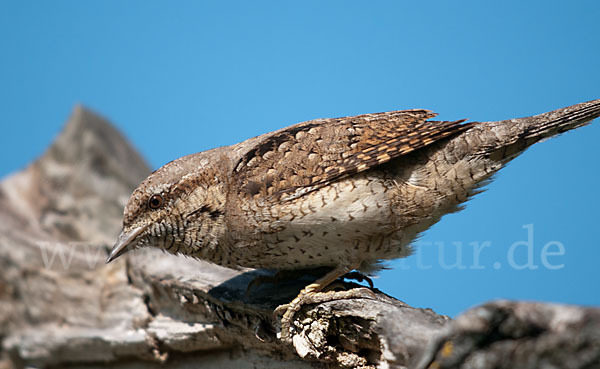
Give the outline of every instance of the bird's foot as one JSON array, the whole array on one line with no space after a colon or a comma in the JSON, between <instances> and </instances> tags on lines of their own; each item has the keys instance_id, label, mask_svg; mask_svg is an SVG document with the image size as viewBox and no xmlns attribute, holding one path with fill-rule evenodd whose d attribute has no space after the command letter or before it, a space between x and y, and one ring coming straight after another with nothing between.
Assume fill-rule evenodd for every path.
<instances>
[{"instance_id":1,"label":"bird's foot","mask_svg":"<svg viewBox=\"0 0 600 369\"><path fill-rule=\"evenodd\" d=\"M359 298L376 298L375 293L371 290L365 287L356 288L349 290L332 290L324 292L315 292L315 288L320 286L313 284L303 289L297 297L292 302L278 306L274 312L275 316L282 315L281 321L280 338L283 342L291 343L291 329L294 316L300 309L302 305L317 304L337 300Z\"/></svg>"},{"instance_id":2,"label":"bird's foot","mask_svg":"<svg viewBox=\"0 0 600 369\"><path fill-rule=\"evenodd\" d=\"M357 271L351 271L342 276L343 279L350 279L355 280L360 283L366 281L371 289L374 289L374 285L372 279L365 274L361 272Z\"/></svg>"}]
</instances>

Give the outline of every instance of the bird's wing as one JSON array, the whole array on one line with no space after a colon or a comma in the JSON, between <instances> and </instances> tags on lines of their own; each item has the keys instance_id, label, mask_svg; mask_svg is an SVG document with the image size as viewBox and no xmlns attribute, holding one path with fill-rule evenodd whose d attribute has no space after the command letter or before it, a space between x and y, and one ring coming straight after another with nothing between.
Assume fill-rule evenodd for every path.
<instances>
[{"instance_id":1,"label":"bird's wing","mask_svg":"<svg viewBox=\"0 0 600 369\"><path fill-rule=\"evenodd\" d=\"M243 155L234 168L237 187L241 193L255 197L276 197L283 200L296 198L334 181L364 171L431 144L439 140L469 128L471 124L461 124L465 120L453 121L428 121L438 114L426 110L405 110L329 119L320 119L297 124L265 136Z\"/></svg>"}]
</instances>

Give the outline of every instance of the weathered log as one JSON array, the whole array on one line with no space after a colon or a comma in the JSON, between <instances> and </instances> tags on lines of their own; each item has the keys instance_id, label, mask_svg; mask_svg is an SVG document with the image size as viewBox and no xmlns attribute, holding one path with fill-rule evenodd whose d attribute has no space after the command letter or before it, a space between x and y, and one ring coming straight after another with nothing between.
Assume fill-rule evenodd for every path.
<instances>
[{"instance_id":1,"label":"weathered log","mask_svg":"<svg viewBox=\"0 0 600 369\"><path fill-rule=\"evenodd\" d=\"M428 348L420 358L416 368L520 368L524 369L547 368L600 368L600 309L551 304L503 301L497 301L470 310L446 326L442 333L428 344Z\"/></svg>"}]
</instances>

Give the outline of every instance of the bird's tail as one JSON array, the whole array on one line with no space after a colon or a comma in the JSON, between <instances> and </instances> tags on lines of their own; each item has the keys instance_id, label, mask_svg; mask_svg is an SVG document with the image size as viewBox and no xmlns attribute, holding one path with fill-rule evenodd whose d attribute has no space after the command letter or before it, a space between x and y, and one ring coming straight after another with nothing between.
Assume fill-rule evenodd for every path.
<instances>
[{"instance_id":1,"label":"bird's tail","mask_svg":"<svg viewBox=\"0 0 600 369\"><path fill-rule=\"evenodd\" d=\"M503 164L509 161L536 142L588 124L594 119L600 116L600 99L597 99L541 114L529 117L477 124L466 133L466 139L472 138L479 141L474 156L484 156L499 164Z\"/></svg>"},{"instance_id":2,"label":"bird's tail","mask_svg":"<svg viewBox=\"0 0 600 369\"><path fill-rule=\"evenodd\" d=\"M587 124L592 120L600 116L600 99L598 99L530 117L491 122L476 123L469 129L463 133L452 138L433 154L431 160L437 168L431 172L440 173L445 173L446 177L459 183L452 186L467 189L475 189L484 185L488 179L508 162L517 156L530 146L539 141Z\"/></svg>"}]
</instances>

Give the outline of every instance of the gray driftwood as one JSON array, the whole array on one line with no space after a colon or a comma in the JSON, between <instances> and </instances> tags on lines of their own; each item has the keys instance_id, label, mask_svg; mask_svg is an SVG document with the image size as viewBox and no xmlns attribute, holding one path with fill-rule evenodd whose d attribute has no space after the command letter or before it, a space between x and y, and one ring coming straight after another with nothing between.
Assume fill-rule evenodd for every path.
<instances>
[{"instance_id":1,"label":"gray driftwood","mask_svg":"<svg viewBox=\"0 0 600 369\"><path fill-rule=\"evenodd\" d=\"M150 251L137 251L109 265L104 264L106 253L119 232L122 209L131 191L150 171L144 160L111 125L78 106L63 131L44 155L25 169L4 179L0 184L0 368L37 367L165 367L182 368L203 367L276 368L299 367L405 367L417 364L421 367L525 367L524 362L560 366L568 362L574 368L591 367L599 363L600 313L598 309L537 304L497 302L472 310L448 325L449 319L430 310L413 308L378 291L359 299L330 301L304 307L297 315L292 346L277 340L278 321L271 316L275 306L290 300L312 278L310 272L279 281L250 284L258 276L271 276L273 271L231 270L194 260ZM348 282L342 288L357 287Z\"/></svg>"}]
</instances>

